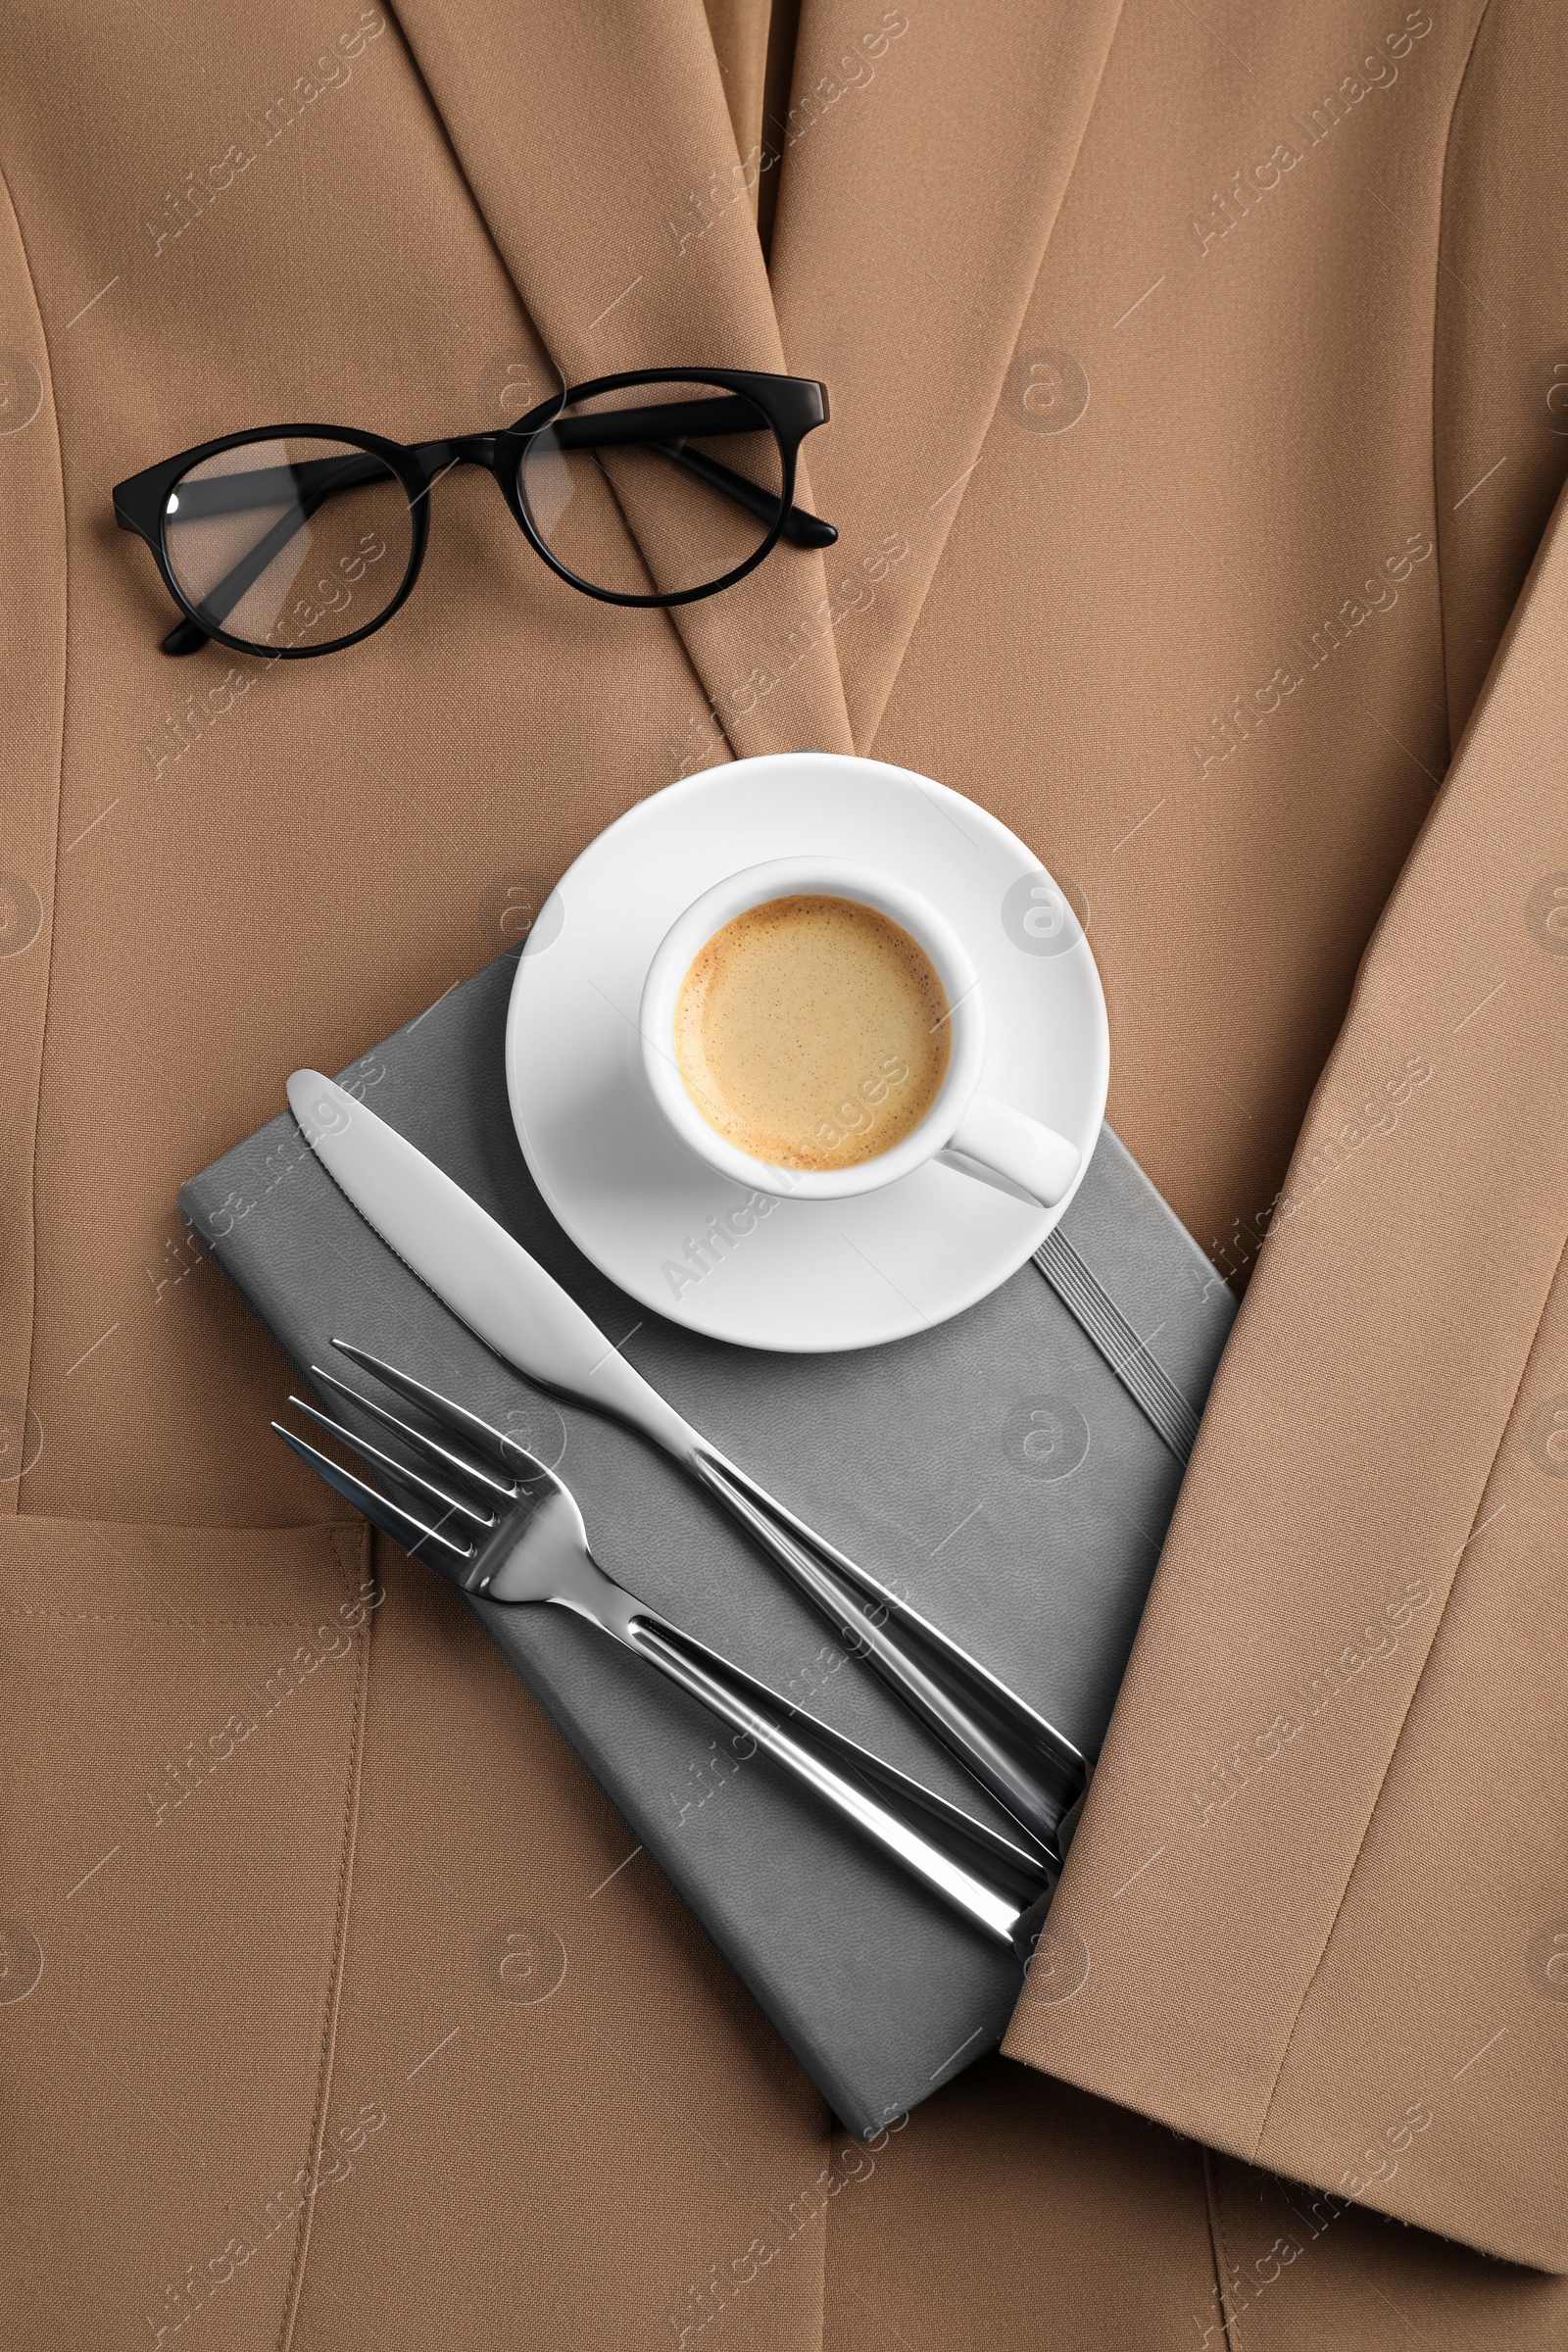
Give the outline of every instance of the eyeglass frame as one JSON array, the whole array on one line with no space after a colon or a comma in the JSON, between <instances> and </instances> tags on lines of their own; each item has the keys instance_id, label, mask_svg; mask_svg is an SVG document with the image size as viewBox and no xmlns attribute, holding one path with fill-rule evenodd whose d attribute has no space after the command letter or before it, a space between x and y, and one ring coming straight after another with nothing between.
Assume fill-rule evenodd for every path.
<instances>
[{"instance_id":1,"label":"eyeglass frame","mask_svg":"<svg viewBox=\"0 0 1568 2352\"><path fill-rule=\"evenodd\" d=\"M494 476L511 513L536 554L567 584L599 601L629 608L670 608L702 600L731 587L757 569L780 541L821 549L837 542L836 527L793 504L800 447L807 434L830 420L827 386L815 379L746 370L658 368L602 376L555 395L501 431L405 445L368 430L316 423L283 424L221 435L161 462L115 485L112 496L118 525L145 540L182 618L162 642L163 653L181 657L215 641L236 652L280 660L316 658L347 649L381 628L406 603L419 575L429 540L429 493L440 476L463 464L480 465ZM757 549L725 574L694 588L640 594L611 589L581 577L551 550L530 514L520 484L526 444L551 427L566 407L615 391L658 382L708 385L745 398L760 413L773 433L783 466L775 516ZM321 645L281 647L240 637L209 624L177 582L165 541L170 497L183 477L207 460L240 446L272 439L322 439L343 442L382 461L408 496L412 539L405 575L394 597L373 618L350 634ZM765 519L774 494L710 461L683 452L679 459L701 479Z\"/></svg>"}]
</instances>

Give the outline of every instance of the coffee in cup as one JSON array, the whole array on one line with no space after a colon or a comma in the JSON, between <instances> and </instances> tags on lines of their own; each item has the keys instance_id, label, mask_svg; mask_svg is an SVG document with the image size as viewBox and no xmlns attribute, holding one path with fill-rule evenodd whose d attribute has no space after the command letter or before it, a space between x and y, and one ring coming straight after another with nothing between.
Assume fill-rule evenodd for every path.
<instances>
[{"instance_id":1,"label":"coffee in cup","mask_svg":"<svg viewBox=\"0 0 1568 2352\"><path fill-rule=\"evenodd\" d=\"M971 955L953 924L921 894L893 874L809 854L772 860L728 874L693 899L655 951L644 982L638 1017L644 1076L672 1129L700 1159L751 1193L784 1197L800 1206L866 1194L902 1182L936 1158L952 1169L997 1181L1048 1208L1063 1200L1083 1166L1078 1146L982 1088L988 1050L984 993Z\"/></svg>"},{"instance_id":2,"label":"coffee in cup","mask_svg":"<svg viewBox=\"0 0 1568 2352\"><path fill-rule=\"evenodd\" d=\"M911 934L875 906L830 893L791 893L743 909L701 947L681 982L674 1014L675 1058L687 1093L711 1128L738 1151L778 1167L817 1173L853 1167L892 1150L923 1121L941 1090L949 1065L952 1029L947 994L934 963Z\"/></svg>"}]
</instances>

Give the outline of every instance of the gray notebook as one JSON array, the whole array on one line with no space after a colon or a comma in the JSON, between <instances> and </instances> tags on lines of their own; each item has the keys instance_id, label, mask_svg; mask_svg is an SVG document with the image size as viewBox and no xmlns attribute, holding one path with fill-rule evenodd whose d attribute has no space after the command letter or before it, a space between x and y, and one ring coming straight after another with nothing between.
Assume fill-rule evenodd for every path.
<instances>
[{"instance_id":1,"label":"gray notebook","mask_svg":"<svg viewBox=\"0 0 1568 2352\"><path fill-rule=\"evenodd\" d=\"M515 954L513 949L341 1074L342 1081L447 1171L547 1266L606 1331L641 1372L711 1440L856 1559L949 1631L1093 1756L1102 1737L1235 1301L1200 1250L1108 1127L1071 1208L1038 1256L983 1303L937 1329L874 1349L813 1358L739 1349L690 1334L629 1299L582 1256L554 1220L528 1176L508 1112L502 1043ZM763 1756L739 1756L723 1729L637 1661L564 1611L467 1602L852 2132L874 2133L1000 2041L1021 1985L1021 1968L780 1777ZM863 1663L847 1657L828 1625L662 1452L571 1402L556 1403L488 1351L413 1275L337 1191L286 1111L182 1188L183 1214L296 1367L326 1361L335 1333L408 1368L519 1436L568 1480L602 1564L629 1588L784 1694L989 1820L1003 1818Z\"/></svg>"}]
</instances>

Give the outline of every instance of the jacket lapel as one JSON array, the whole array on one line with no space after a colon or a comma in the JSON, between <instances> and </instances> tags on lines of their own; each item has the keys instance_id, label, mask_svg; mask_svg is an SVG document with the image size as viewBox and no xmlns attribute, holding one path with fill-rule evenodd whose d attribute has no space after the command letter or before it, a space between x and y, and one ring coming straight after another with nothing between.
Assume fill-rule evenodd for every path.
<instances>
[{"instance_id":1,"label":"jacket lapel","mask_svg":"<svg viewBox=\"0 0 1568 2352\"><path fill-rule=\"evenodd\" d=\"M662 364L787 368L747 186L760 163L739 157L702 0L668 0L656 11L584 0L565 12L537 0L400 0L399 19L492 236L537 332L565 381ZM673 610L671 618L700 676L718 725L695 724L687 766L710 765L726 738L739 755L787 748L852 749L832 632L815 622L827 590L821 555L781 545L755 575L721 597Z\"/></svg>"},{"instance_id":2,"label":"jacket lapel","mask_svg":"<svg viewBox=\"0 0 1568 2352\"><path fill-rule=\"evenodd\" d=\"M834 422L811 453L814 490L843 534L829 561L841 664L857 749L869 751L910 633L982 449L1108 53L1121 0L1059 0L1029 10L993 0L946 10L872 9L862 0L805 0L772 252L773 289L790 368L830 383Z\"/></svg>"}]
</instances>

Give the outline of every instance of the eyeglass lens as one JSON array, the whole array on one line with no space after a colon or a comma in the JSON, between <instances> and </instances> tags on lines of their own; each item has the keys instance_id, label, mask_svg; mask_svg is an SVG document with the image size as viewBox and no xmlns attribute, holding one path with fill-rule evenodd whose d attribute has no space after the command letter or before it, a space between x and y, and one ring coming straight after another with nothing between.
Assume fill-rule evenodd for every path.
<instances>
[{"instance_id":1,"label":"eyeglass lens","mask_svg":"<svg viewBox=\"0 0 1568 2352\"><path fill-rule=\"evenodd\" d=\"M405 487L380 458L352 444L325 438L270 437L245 442L202 461L178 480L164 509L164 540L171 570L203 623L263 649L318 648L339 642L377 620L397 595L409 568L413 544L412 516Z\"/></svg>"},{"instance_id":2,"label":"eyeglass lens","mask_svg":"<svg viewBox=\"0 0 1568 2352\"><path fill-rule=\"evenodd\" d=\"M620 388L568 404L554 421L527 442L519 459L518 487L531 520L556 559L578 579L621 595L672 594L708 586L742 565L761 546L779 516L783 491L783 455L765 415L746 396L674 379Z\"/></svg>"}]
</instances>

